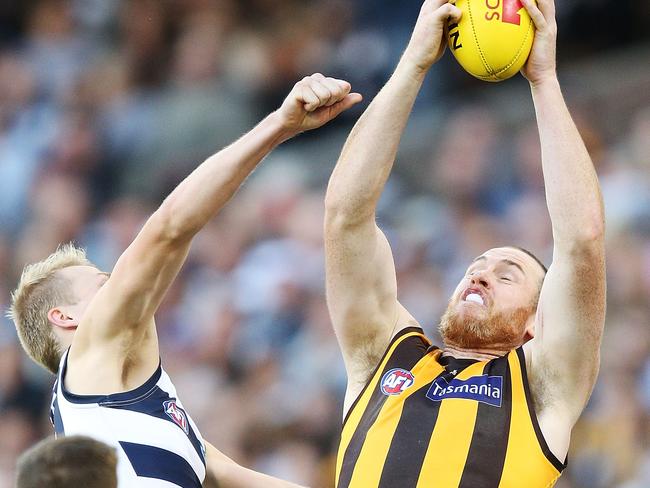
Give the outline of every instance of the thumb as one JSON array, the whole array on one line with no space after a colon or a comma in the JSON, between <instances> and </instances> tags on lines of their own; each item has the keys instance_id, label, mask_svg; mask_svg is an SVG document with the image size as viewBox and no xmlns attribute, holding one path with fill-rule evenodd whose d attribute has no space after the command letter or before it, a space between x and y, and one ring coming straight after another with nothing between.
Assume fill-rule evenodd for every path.
<instances>
[{"instance_id":1,"label":"thumb","mask_svg":"<svg viewBox=\"0 0 650 488\"><path fill-rule=\"evenodd\" d=\"M341 113L349 109L363 100L362 94L357 93L350 93L342 100L338 102L330 107L331 111L330 113L332 118L336 117Z\"/></svg>"}]
</instances>

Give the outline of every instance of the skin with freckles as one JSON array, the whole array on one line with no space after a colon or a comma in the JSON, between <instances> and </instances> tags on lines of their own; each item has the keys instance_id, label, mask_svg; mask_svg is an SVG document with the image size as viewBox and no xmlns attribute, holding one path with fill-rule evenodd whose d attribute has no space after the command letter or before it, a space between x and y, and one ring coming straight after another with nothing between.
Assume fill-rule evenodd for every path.
<instances>
[{"instance_id":1,"label":"skin with freckles","mask_svg":"<svg viewBox=\"0 0 650 488\"><path fill-rule=\"evenodd\" d=\"M469 267L464 277L455 289L439 325L439 330L446 346L456 349L464 349L471 348L479 350L509 351L530 340L534 335L533 325L540 288L544 278L544 271L536 261L525 253L515 248L506 247L491 250L476 258Z\"/></svg>"},{"instance_id":2,"label":"skin with freckles","mask_svg":"<svg viewBox=\"0 0 650 488\"><path fill-rule=\"evenodd\" d=\"M492 248L474 260L453 293L439 325L445 354L460 358L484 360L502 356L523 345L528 379L539 425L552 453L561 461L567 457L571 430L582 412L592 392L599 369L599 353L605 316L604 208L595 168L570 114L560 88L555 63L557 31L554 0L521 0L536 26L533 47L522 74L529 82L542 151L542 163L547 207L553 231L553 259L545 277L543 267L532 257L515 247ZM445 50L442 41L444 26L464 15L450 0L425 0L408 46L389 80L364 113L349 136L329 182L325 203L326 288L329 311L347 369L348 385L343 412L348 411L381 360L393 337L404 329L421 325L398 300L397 274L390 244L376 221L377 204L391 171L412 107L429 71Z\"/></svg>"}]
</instances>

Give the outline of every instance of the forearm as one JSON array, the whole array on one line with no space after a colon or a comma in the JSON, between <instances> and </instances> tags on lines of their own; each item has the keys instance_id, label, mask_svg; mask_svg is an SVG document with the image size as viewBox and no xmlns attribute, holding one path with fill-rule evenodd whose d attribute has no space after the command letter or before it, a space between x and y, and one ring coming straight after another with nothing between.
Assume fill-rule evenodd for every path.
<instances>
[{"instance_id":1,"label":"forearm","mask_svg":"<svg viewBox=\"0 0 650 488\"><path fill-rule=\"evenodd\" d=\"M210 445L206 444L207 450L207 474L211 476L212 483L218 488L303 488L298 485L248 469L240 465Z\"/></svg>"},{"instance_id":2,"label":"forearm","mask_svg":"<svg viewBox=\"0 0 650 488\"><path fill-rule=\"evenodd\" d=\"M283 480L250 470L241 466L234 464L225 464L219 470L220 475L216 478L218 488L304 488L299 485Z\"/></svg>"},{"instance_id":3,"label":"forearm","mask_svg":"<svg viewBox=\"0 0 650 488\"><path fill-rule=\"evenodd\" d=\"M402 135L426 73L404 57L391 78L376 97L354 127L343 149L328 186L326 198L326 207L330 213L344 214L346 218L366 219L373 216L377 202L391 171Z\"/></svg>"},{"instance_id":4,"label":"forearm","mask_svg":"<svg viewBox=\"0 0 650 488\"><path fill-rule=\"evenodd\" d=\"M555 244L572 246L577 243L591 242L602 237L604 230L604 213L601 193L596 173L593 164L577 128L574 123L564 100L557 79L553 78L531 87L539 129L547 203L553 229Z\"/></svg>"},{"instance_id":5,"label":"forearm","mask_svg":"<svg viewBox=\"0 0 650 488\"><path fill-rule=\"evenodd\" d=\"M191 173L165 200L158 210L154 213L125 252L120 257L114 268L110 278L93 301L95 325L82 328L105 345L108 339L119 346L119 354L128 355L141 345L137 341L123 341L125 331L131 337L134 330L140 332L146 329L169 287L185 262L193 237L230 199L245 179L268 153L281 142L299 133L322 126L361 100L360 94L351 93L349 83L315 74L296 83L280 108L266 118L252 130L234 143L208 159ZM128 342L130 348L123 347Z\"/></svg>"},{"instance_id":6,"label":"forearm","mask_svg":"<svg viewBox=\"0 0 650 488\"><path fill-rule=\"evenodd\" d=\"M260 122L256 127L232 144L207 159L179 184L166 199L159 210L163 217L169 233L175 237L190 238L204 226L231 198L249 174L253 171L263 158L285 139L291 136L283 127L275 112Z\"/></svg>"}]
</instances>

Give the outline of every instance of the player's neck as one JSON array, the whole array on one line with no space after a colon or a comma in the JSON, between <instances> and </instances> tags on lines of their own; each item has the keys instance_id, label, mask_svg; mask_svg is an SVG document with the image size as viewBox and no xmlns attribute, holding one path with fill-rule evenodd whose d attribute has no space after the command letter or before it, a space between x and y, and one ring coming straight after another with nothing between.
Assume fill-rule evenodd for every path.
<instances>
[{"instance_id":1,"label":"player's neck","mask_svg":"<svg viewBox=\"0 0 650 488\"><path fill-rule=\"evenodd\" d=\"M442 354L444 356L451 356L457 359L471 359L480 361L491 360L506 355L508 351L496 349L468 349L455 346L445 345Z\"/></svg>"}]
</instances>

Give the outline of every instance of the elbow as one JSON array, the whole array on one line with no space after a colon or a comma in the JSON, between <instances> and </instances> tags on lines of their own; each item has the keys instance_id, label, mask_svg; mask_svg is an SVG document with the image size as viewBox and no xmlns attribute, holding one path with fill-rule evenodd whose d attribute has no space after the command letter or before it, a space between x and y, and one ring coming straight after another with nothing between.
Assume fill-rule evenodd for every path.
<instances>
[{"instance_id":1,"label":"elbow","mask_svg":"<svg viewBox=\"0 0 650 488\"><path fill-rule=\"evenodd\" d=\"M348 189L338 188L330 182L325 198L325 230L350 227L365 223L370 220L374 222L376 207L379 196L358 190L352 191Z\"/></svg>"},{"instance_id":2,"label":"elbow","mask_svg":"<svg viewBox=\"0 0 650 488\"><path fill-rule=\"evenodd\" d=\"M331 235L339 233L347 227L353 221L348 213L336 207L328 206L326 202L324 222L325 235Z\"/></svg>"},{"instance_id":3,"label":"elbow","mask_svg":"<svg viewBox=\"0 0 650 488\"><path fill-rule=\"evenodd\" d=\"M561 255L571 259L572 263L582 263L591 271L595 265L602 266L604 262L605 250L604 233L595 229L587 231L586 231L577 236L567 239L555 239L555 246L554 257Z\"/></svg>"},{"instance_id":4,"label":"elbow","mask_svg":"<svg viewBox=\"0 0 650 488\"><path fill-rule=\"evenodd\" d=\"M337 196L333 196L331 192L328 191L325 198L325 226L331 226L340 224L349 218L351 215L350 209L345 206L341 198Z\"/></svg>"},{"instance_id":5,"label":"elbow","mask_svg":"<svg viewBox=\"0 0 650 488\"><path fill-rule=\"evenodd\" d=\"M175 208L174 198L167 198L150 219L149 223L154 229L159 241L172 245L185 242L192 239L199 229L198 226L192 224L191 219L184 218L182 212Z\"/></svg>"},{"instance_id":6,"label":"elbow","mask_svg":"<svg viewBox=\"0 0 650 488\"><path fill-rule=\"evenodd\" d=\"M600 243L604 241L606 228L605 223L605 218L604 205L602 197L599 193L597 198L588 205L592 212L587 212L583 220L582 225L577 226L578 235L581 241L585 242L587 244Z\"/></svg>"},{"instance_id":7,"label":"elbow","mask_svg":"<svg viewBox=\"0 0 650 488\"><path fill-rule=\"evenodd\" d=\"M596 243L604 241L605 237L605 221L602 209L585 221L584 225L581 227L579 235L581 241L588 243Z\"/></svg>"},{"instance_id":8,"label":"elbow","mask_svg":"<svg viewBox=\"0 0 650 488\"><path fill-rule=\"evenodd\" d=\"M605 236L605 222L602 214L599 213L586 219L583 219L580 224L564 229L554 229L554 239L557 245L571 250L578 253L587 252L593 250L600 250L604 246Z\"/></svg>"},{"instance_id":9,"label":"elbow","mask_svg":"<svg viewBox=\"0 0 650 488\"><path fill-rule=\"evenodd\" d=\"M326 199L325 206L325 233L330 234L335 233L353 227L357 226L370 220L374 220L374 207L365 207L361 205L357 206L347 202L336 202Z\"/></svg>"},{"instance_id":10,"label":"elbow","mask_svg":"<svg viewBox=\"0 0 650 488\"><path fill-rule=\"evenodd\" d=\"M598 249L602 247L604 243L604 238L605 232L603 227L593 226L595 227L589 227L582 229L578 235L574 238L573 247L577 250L585 250Z\"/></svg>"},{"instance_id":11,"label":"elbow","mask_svg":"<svg viewBox=\"0 0 650 488\"><path fill-rule=\"evenodd\" d=\"M352 212L351 206L349 202L350 198L346 198L345 194L335 190L332 187L331 183L327 190L324 203L325 207L325 217L326 221L340 218Z\"/></svg>"}]
</instances>

